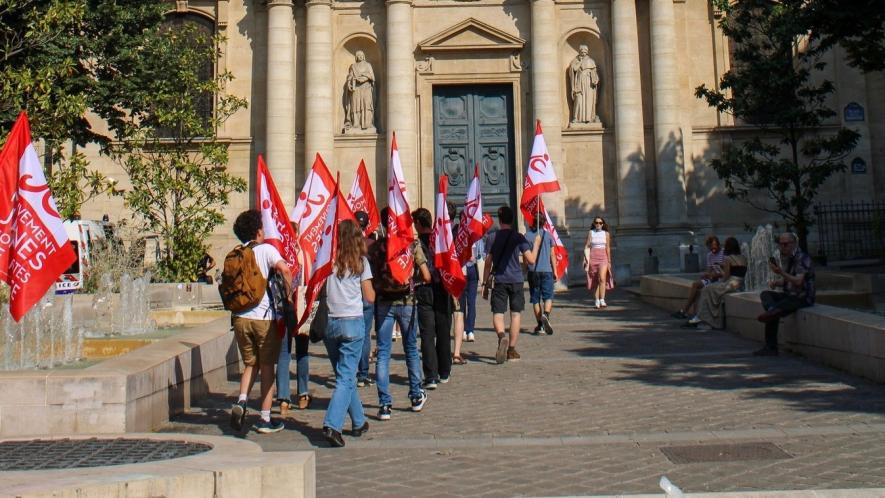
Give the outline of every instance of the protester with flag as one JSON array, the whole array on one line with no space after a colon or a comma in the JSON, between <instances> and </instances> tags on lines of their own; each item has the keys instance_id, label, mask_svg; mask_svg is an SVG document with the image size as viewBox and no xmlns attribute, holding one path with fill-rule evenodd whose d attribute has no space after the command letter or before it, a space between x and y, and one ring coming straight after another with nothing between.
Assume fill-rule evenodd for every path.
<instances>
[{"instance_id":1,"label":"protester with flag","mask_svg":"<svg viewBox=\"0 0 885 498\"><path fill-rule=\"evenodd\" d=\"M283 423L271 419L270 414L273 401L273 392L275 365L278 359L281 335L273 328L274 314L266 287L257 305L232 312L232 325L245 367L241 377L238 401L233 405L231 413L231 425L236 431L241 431L246 417L248 396L256 369L260 370L261 396L260 420L255 426L258 433L273 433L284 429ZM273 245L265 243L262 215L259 210L252 209L241 213L235 221L233 229L237 237L248 250L237 247L227 256L220 289L224 298L228 290L235 288L243 282L252 280L256 264L265 283L271 275L271 271L279 272L285 280L287 286L291 286L292 276L287 263ZM240 291L248 290L243 286Z\"/></svg>"},{"instance_id":2,"label":"protester with flag","mask_svg":"<svg viewBox=\"0 0 885 498\"><path fill-rule=\"evenodd\" d=\"M365 254L366 250L363 232L353 220L344 220L337 224L333 272L326 280L326 296L329 312L328 326L325 334L324 341L335 375L335 385L323 423L323 435L332 447L343 447L345 443L342 436L345 414L350 416L352 424L351 436L359 437L369 429L356 384L357 370L363 346L363 302L374 302L375 297L370 266Z\"/></svg>"},{"instance_id":3,"label":"protester with flag","mask_svg":"<svg viewBox=\"0 0 885 498\"><path fill-rule=\"evenodd\" d=\"M23 110L14 125L0 154L0 235L0 278L10 287L9 310L14 320L19 321L46 293L62 273L74 263L77 257L71 246L43 172L42 166L32 141L27 114Z\"/></svg>"},{"instance_id":4,"label":"protester with flag","mask_svg":"<svg viewBox=\"0 0 885 498\"><path fill-rule=\"evenodd\" d=\"M288 219L285 206L276 188L271 174L261 154L259 154L257 164L256 198L262 217L262 225L265 235L265 242L275 247L286 261L293 276L292 291L293 311L297 313L297 305L298 297L303 294L301 253L298 241L297 225ZM296 406L300 409L305 409L310 405L309 385L309 337L305 334L298 334L295 325L298 318L294 315L277 321L281 332L281 345L277 364L276 385L276 400L280 407L281 416L286 417L291 406ZM296 357L297 401L290 400L290 368L293 342Z\"/></svg>"},{"instance_id":5,"label":"protester with flag","mask_svg":"<svg viewBox=\"0 0 885 498\"><path fill-rule=\"evenodd\" d=\"M533 245L537 237L541 240L539 253L536 263L528 265L527 277L529 289L530 300L537 324L532 333L536 335L542 334L553 335L553 330L549 316L552 310L554 293L554 274L555 258L552 248L552 239L544 230L538 226L542 222L542 218L535 217L529 225L526 235L526 240Z\"/></svg>"},{"instance_id":6,"label":"protester with flag","mask_svg":"<svg viewBox=\"0 0 885 498\"><path fill-rule=\"evenodd\" d=\"M308 262L304 266L303 282L309 282L314 267L309 262L315 261L322 235L322 229L325 218L324 214L336 183L321 156L317 154L313 165L307 177L303 188L299 195L294 208L290 214L290 220L296 224L299 235L298 242L300 249L303 253L303 261Z\"/></svg>"},{"instance_id":7,"label":"protester with flag","mask_svg":"<svg viewBox=\"0 0 885 498\"><path fill-rule=\"evenodd\" d=\"M393 401L389 387L389 365L392 346L392 334L395 322L399 325L407 365L411 406L412 411L422 411L428 397L422 386L421 362L417 342L417 322L413 286L420 282L429 282L431 278L426 256L419 244L415 244L404 178L394 135L391 152L391 160L388 170L388 206L381 210L380 221L387 229L387 234L372 244L368 253L373 275L373 285L376 293L375 318L378 351L376 359L376 380L380 407L378 415L380 421L390 420Z\"/></svg>"}]
</instances>

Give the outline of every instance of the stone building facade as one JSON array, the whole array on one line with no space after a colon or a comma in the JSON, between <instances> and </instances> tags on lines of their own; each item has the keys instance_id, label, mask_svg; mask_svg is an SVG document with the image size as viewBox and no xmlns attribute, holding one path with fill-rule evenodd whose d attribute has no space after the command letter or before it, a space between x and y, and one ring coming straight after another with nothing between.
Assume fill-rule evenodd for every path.
<instances>
[{"instance_id":1,"label":"stone building facade","mask_svg":"<svg viewBox=\"0 0 885 498\"><path fill-rule=\"evenodd\" d=\"M385 178L391 140L395 131L412 206L432 207L438 173L449 174L452 199L459 205L476 163L480 168L487 208L518 201L536 123L539 119L563 190L544 198L571 250L573 279L580 279L580 250L593 216L603 215L614 228L615 263L629 263L638 274L647 248L655 248L665 269L678 267L678 243L693 242L691 233L746 234L744 226L765 220L760 213L726 198L714 171L707 166L726 142L744 137L746 130L693 96L696 85L714 86L729 66L729 44L716 25L719 14L707 0L178 0L173 7L178 13L209 18L226 40L217 68L231 70L236 78L225 91L248 98L249 106L227 122L219 135L230 144L231 170L250 180L250 192L237 197L227 210L229 220L253 203L256 155L264 154L284 201L292 205L316 153L320 152L348 189L360 160L364 158L382 206L386 201ZM836 175L823 198L882 198L885 141L875 139L885 134L885 78L880 74L863 75L844 64L837 49L830 58L826 76L838 85L831 106L841 112L852 104L861 107L865 119L849 123L864 135L854 154L868 165L865 173ZM234 242L228 225L212 237L213 252L219 256ZM114 199L89 205L86 215L120 211Z\"/></svg>"}]
</instances>

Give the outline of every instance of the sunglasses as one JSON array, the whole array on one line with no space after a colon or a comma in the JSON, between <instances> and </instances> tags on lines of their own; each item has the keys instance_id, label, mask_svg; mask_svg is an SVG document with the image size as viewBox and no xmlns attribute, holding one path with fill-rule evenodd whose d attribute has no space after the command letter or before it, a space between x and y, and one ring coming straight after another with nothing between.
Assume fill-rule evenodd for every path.
<instances>
[{"instance_id":1,"label":"sunglasses","mask_svg":"<svg viewBox=\"0 0 885 498\"><path fill-rule=\"evenodd\" d=\"M605 223L601 221L596 221L595 220L594 225L602 225Z\"/></svg>"}]
</instances>

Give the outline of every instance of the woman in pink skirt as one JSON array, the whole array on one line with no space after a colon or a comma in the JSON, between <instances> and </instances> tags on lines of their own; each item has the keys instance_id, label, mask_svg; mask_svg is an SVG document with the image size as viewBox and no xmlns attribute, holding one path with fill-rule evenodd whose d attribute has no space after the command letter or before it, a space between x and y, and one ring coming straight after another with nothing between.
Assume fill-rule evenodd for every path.
<instances>
[{"instance_id":1,"label":"woman in pink skirt","mask_svg":"<svg viewBox=\"0 0 885 498\"><path fill-rule=\"evenodd\" d=\"M588 288L595 296L595 309L608 307L605 301L606 290L613 289L614 284L610 269L611 263L610 247L611 243L608 225L602 217L594 217L593 227L588 234L584 250L584 268L587 273L587 282Z\"/></svg>"}]
</instances>

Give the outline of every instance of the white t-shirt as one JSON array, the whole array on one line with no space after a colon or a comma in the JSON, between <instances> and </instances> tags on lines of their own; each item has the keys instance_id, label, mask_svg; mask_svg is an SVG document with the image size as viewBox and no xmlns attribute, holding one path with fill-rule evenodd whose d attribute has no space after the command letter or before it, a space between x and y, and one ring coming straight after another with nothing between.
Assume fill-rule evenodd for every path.
<instances>
[{"instance_id":1,"label":"white t-shirt","mask_svg":"<svg viewBox=\"0 0 885 498\"><path fill-rule=\"evenodd\" d=\"M338 277L334 265L332 275L329 276L326 282L326 296L330 318L363 317L363 304L361 282L373 278L367 257L362 257L363 271L361 275L357 276L347 271L342 279Z\"/></svg>"},{"instance_id":2,"label":"white t-shirt","mask_svg":"<svg viewBox=\"0 0 885 498\"><path fill-rule=\"evenodd\" d=\"M270 274L270 270L274 268L278 262L284 260L276 248L269 244L259 244L252 248L258 265L263 276L267 279ZM274 319L270 305L270 301L266 288L264 295L260 303L255 307L247 311L239 313L234 313L234 315L239 317L257 320L270 320Z\"/></svg>"}]
</instances>

